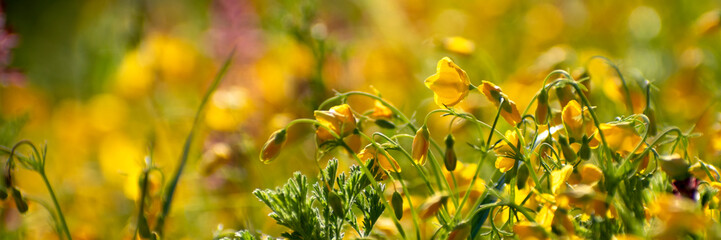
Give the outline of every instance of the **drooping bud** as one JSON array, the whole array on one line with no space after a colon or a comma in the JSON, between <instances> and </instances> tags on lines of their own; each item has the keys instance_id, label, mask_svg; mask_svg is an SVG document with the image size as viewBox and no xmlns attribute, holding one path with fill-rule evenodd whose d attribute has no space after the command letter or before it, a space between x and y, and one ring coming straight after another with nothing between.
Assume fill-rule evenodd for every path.
<instances>
[{"instance_id":1,"label":"drooping bud","mask_svg":"<svg viewBox=\"0 0 721 240\"><path fill-rule=\"evenodd\" d=\"M527 180L529 176L529 172L528 167L525 163L521 163L519 166L517 176L517 185L518 189L522 189L525 187Z\"/></svg>"},{"instance_id":2,"label":"drooping bud","mask_svg":"<svg viewBox=\"0 0 721 240\"><path fill-rule=\"evenodd\" d=\"M24 213L28 211L28 207L27 203L23 197L21 192L17 189L16 188L12 188L12 191L13 199L17 208L20 213Z\"/></svg>"},{"instance_id":3,"label":"drooping bud","mask_svg":"<svg viewBox=\"0 0 721 240\"><path fill-rule=\"evenodd\" d=\"M273 133L268 140L264 145L261 151L260 159L263 163L267 164L279 155L280 152L286 141L286 129L280 129Z\"/></svg>"},{"instance_id":4,"label":"drooping bud","mask_svg":"<svg viewBox=\"0 0 721 240\"><path fill-rule=\"evenodd\" d=\"M332 191L328 193L328 203L336 216L342 218L344 217L344 213L342 209L342 201L338 195L334 192L333 193Z\"/></svg>"},{"instance_id":5,"label":"drooping bud","mask_svg":"<svg viewBox=\"0 0 721 240\"><path fill-rule=\"evenodd\" d=\"M573 149L570 146L566 138L564 137L560 137L558 141L559 145L560 143L562 153L567 162L570 163L575 162L577 156Z\"/></svg>"},{"instance_id":6,"label":"drooping bud","mask_svg":"<svg viewBox=\"0 0 721 240\"><path fill-rule=\"evenodd\" d=\"M537 100L537 104L535 112L535 119L537 124L543 125L547 124L548 120L548 94L546 88L542 89L538 96Z\"/></svg>"},{"instance_id":7,"label":"drooping bud","mask_svg":"<svg viewBox=\"0 0 721 240\"><path fill-rule=\"evenodd\" d=\"M394 192L392 196L392 204L395 216L399 220L402 218L403 214L403 200L401 196L398 192Z\"/></svg>"},{"instance_id":8,"label":"drooping bud","mask_svg":"<svg viewBox=\"0 0 721 240\"><path fill-rule=\"evenodd\" d=\"M416 164L420 165L424 165L426 161L427 155L430 145L430 134L426 126L424 124L417 132L414 138L412 145L412 157Z\"/></svg>"},{"instance_id":9,"label":"drooping bud","mask_svg":"<svg viewBox=\"0 0 721 240\"><path fill-rule=\"evenodd\" d=\"M582 138L582 143L580 148L578 152L578 156L583 160L587 160L590 159L591 153L591 149L589 145L590 140L589 139L585 134Z\"/></svg>"},{"instance_id":10,"label":"drooping bud","mask_svg":"<svg viewBox=\"0 0 721 240\"><path fill-rule=\"evenodd\" d=\"M446 169L451 172L455 170L456 169L457 161L457 157L454 148L454 144L455 140L451 134L448 134L445 140L446 149L445 154L444 160Z\"/></svg>"}]
</instances>

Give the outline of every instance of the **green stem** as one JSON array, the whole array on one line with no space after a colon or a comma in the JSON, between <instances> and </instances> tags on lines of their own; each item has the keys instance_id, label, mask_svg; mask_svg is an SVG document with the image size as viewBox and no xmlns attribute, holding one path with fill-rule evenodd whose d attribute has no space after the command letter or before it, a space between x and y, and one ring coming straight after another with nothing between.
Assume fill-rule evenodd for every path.
<instances>
[{"instance_id":1,"label":"green stem","mask_svg":"<svg viewBox=\"0 0 721 240\"><path fill-rule=\"evenodd\" d=\"M55 207L62 226L66 237L66 239L71 240L72 238L66 222L63 214L54 192L50 184L44 171L44 169L40 174L48 190Z\"/></svg>"},{"instance_id":2,"label":"green stem","mask_svg":"<svg viewBox=\"0 0 721 240\"><path fill-rule=\"evenodd\" d=\"M623 76L620 70L615 63L609 59L603 56L593 56L589 61L589 62L594 59L598 58L603 60L610 66L615 70L621 81L624 89L627 108L630 112L630 114L634 114L633 106L630 95L630 92L624 77Z\"/></svg>"}]
</instances>

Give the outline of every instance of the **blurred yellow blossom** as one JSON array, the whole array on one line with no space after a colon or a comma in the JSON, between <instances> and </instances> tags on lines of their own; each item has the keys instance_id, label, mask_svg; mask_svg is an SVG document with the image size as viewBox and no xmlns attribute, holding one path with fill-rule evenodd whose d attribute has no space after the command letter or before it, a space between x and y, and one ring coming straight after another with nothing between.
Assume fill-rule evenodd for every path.
<instances>
[{"instance_id":1,"label":"blurred yellow blossom","mask_svg":"<svg viewBox=\"0 0 721 240\"><path fill-rule=\"evenodd\" d=\"M502 92L501 88L492 83L488 81L483 81L480 90L484 96L498 108L500 107L500 114L509 124L514 125L518 124L521 120L520 114L514 101L511 100L506 94ZM501 107L501 98L504 98L503 103Z\"/></svg>"},{"instance_id":2,"label":"blurred yellow blossom","mask_svg":"<svg viewBox=\"0 0 721 240\"><path fill-rule=\"evenodd\" d=\"M454 36L445 38L444 38L442 42L445 49L451 52L467 55L472 53L475 49L475 44L471 40L458 36Z\"/></svg>"},{"instance_id":3,"label":"blurred yellow blossom","mask_svg":"<svg viewBox=\"0 0 721 240\"><path fill-rule=\"evenodd\" d=\"M437 63L437 72L425 80L425 85L434 92L434 99L437 105L441 107L451 107L462 101L467 95L469 91L470 82L466 72L459 67L448 57L444 57Z\"/></svg>"}]
</instances>

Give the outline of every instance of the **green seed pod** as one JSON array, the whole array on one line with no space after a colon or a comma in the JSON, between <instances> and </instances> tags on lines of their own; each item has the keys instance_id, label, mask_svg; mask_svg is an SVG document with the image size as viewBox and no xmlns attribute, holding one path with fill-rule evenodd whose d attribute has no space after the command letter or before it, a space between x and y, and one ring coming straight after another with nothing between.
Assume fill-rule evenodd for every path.
<instances>
[{"instance_id":1,"label":"green seed pod","mask_svg":"<svg viewBox=\"0 0 721 240\"><path fill-rule=\"evenodd\" d=\"M338 195L334 192L329 192L328 197L328 203L331 207L334 213L337 216L342 218L344 214L342 206L342 201Z\"/></svg>"},{"instance_id":2,"label":"green seed pod","mask_svg":"<svg viewBox=\"0 0 721 240\"><path fill-rule=\"evenodd\" d=\"M570 146L566 138L562 137L560 137L558 141L559 145L560 143L562 153L567 163L571 163L576 161L577 156L576 154Z\"/></svg>"},{"instance_id":3,"label":"green seed pod","mask_svg":"<svg viewBox=\"0 0 721 240\"><path fill-rule=\"evenodd\" d=\"M395 216L396 216L399 221L402 218L403 214L403 200L401 196L398 192L394 192L392 196L392 204Z\"/></svg>"},{"instance_id":4,"label":"green seed pod","mask_svg":"<svg viewBox=\"0 0 721 240\"><path fill-rule=\"evenodd\" d=\"M445 154L444 160L446 169L451 172L455 170L457 165L457 157L454 148L454 144L455 140L451 134L448 134L445 140L446 149Z\"/></svg>"},{"instance_id":5,"label":"green seed pod","mask_svg":"<svg viewBox=\"0 0 721 240\"><path fill-rule=\"evenodd\" d=\"M542 89L538 96L537 101L537 106L535 112L535 117L536 123L540 125L544 125L547 124L548 120L548 94L546 88Z\"/></svg>"},{"instance_id":6,"label":"green seed pod","mask_svg":"<svg viewBox=\"0 0 721 240\"><path fill-rule=\"evenodd\" d=\"M519 167L517 175L517 185L518 189L522 189L525 187L527 180L529 176L529 171L527 166L525 163L521 163L519 166Z\"/></svg>"},{"instance_id":7,"label":"green seed pod","mask_svg":"<svg viewBox=\"0 0 721 240\"><path fill-rule=\"evenodd\" d=\"M375 122L375 124L382 128L387 129L395 129L395 124L390 121L383 119L376 119Z\"/></svg>"},{"instance_id":8,"label":"green seed pod","mask_svg":"<svg viewBox=\"0 0 721 240\"><path fill-rule=\"evenodd\" d=\"M28 211L28 206L26 201L24 200L21 192L15 188L12 188L12 192L13 198L17 208L20 213L24 213Z\"/></svg>"},{"instance_id":9,"label":"green seed pod","mask_svg":"<svg viewBox=\"0 0 721 240\"><path fill-rule=\"evenodd\" d=\"M582 139L582 143L581 148L580 148L578 153L579 157L583 160L587 160L590 159L591 154L591 150L589 145L589 141L590 141L587 136L584 135Z\"/></svg>"}]
</instances>

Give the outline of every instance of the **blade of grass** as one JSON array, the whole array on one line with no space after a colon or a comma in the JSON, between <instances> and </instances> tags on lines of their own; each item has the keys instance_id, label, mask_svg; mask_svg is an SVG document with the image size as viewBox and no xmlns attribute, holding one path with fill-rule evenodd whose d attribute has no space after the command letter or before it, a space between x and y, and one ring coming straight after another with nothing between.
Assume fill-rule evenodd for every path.
<instances>
[{"instance_id":1,"label":"blade of grass","mask_svg":"<svg viewBox=\"0 0 721 240\"><path fill-rule=\"evenodd\" d=\"M199 121L200 123L201 114L211 95L218 86L227 71L235 52L234 48L227 58L203 97L201 103L196 112L193 124L184 144L182 154L179 160L179 163L174 175L166 189L163 199L161 212L158 216L155 228L155 232L162 237L162 232L165 220L170 210L173 196L178 184L181 175L187 162L194 135L198 127Z\"/></svg>"}]
</instances>

